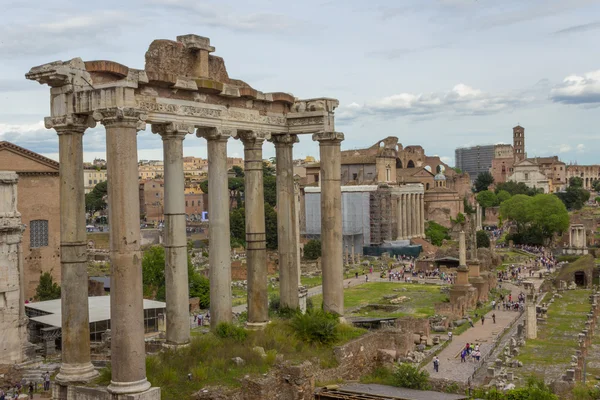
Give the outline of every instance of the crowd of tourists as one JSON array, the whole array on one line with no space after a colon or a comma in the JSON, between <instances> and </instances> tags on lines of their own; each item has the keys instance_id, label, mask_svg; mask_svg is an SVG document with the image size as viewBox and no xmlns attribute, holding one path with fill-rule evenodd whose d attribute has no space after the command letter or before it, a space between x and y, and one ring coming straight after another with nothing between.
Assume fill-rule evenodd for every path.
<instances>
[{"instance_id":1,"label":"crowd of tourists","mask_svg":"<svg viewBox=\"0 0 600 400\"><path fill-rule=\"evenodd\" d=\"M10 387L6 387L6 390L0 387L0 400L18 399L21 394L27 395L30 400L33 399L33 395L37 390L37 383L31 381L27 384L24 380ZM50 389L50 375L48 371L47 371L41 376L43 384L43 391L47 393Z\"/></svg>"},{"instance_id":2,"label":"crowd of tourists","mask_svg":"<svg viewBox=\"0 0 600 400\"><path fill-rule=\"evenodd\" d=\"M461 359L461 363L466 363L468 358L469 359L474 362L479 362L481 358L480 344L475 344L474 346L469 343L466 343L466 344L461 351L460 355Z\"/></svg>"}]
</instances>

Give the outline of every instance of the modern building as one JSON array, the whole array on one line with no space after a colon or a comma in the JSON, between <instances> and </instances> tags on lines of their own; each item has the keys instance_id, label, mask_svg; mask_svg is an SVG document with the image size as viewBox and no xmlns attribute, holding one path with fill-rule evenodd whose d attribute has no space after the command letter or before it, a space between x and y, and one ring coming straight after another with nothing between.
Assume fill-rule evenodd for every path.
<instances>
[{"instance_id":1,"label":"modern building","mask_svg":"<svg viewBox=\"0 0 600 400\"><path fill-rule=\"evenodd\" d=\"M29 319L29 342L43 344L47 354L51 354L61 346L62 312L60 299L30 303L25 305L25 311ZM111 315L110 296L90 296L88 300L90 335L90 342L101 342L103 333L111 328ZM144 313L144 333L159 332L160 319L164 318L166 304L162 302L144 299L143 303Z\"/></svg>"},{"instance_id":2,"label":"modern building","mask_svg":"<svg viewBox=\"0 0 600 400\"><path fill-rule=\"evenodd\" d=\"M91 192L97 184L103 182L107 181L107 172L106 168L102 169L99 167L94 167L90 168L84 168L84 188L86 194Z\"/></svg>"},{"instance_id":3,"label":"modern building","mask_svg":"<svg viewBox=\"0 0 600 400\"><path fill-rule=\"evenodd\" d=\"M17 208L21 214L21 220L25 227L22 242L22 250L24 262L24 295L26 299L34 297L41 273L50 272L55 282L61 282L60 245L60 216L59 163L36 153L3 140L0 144L0 170L15 171L19 178L17 186L18 193L17 200Z\"/></svg>"},{"instance_id":4,"label":"modern building","mask_svg":"<svg viewBox=\"0 0 600 400\"><path fill-rule=\"evenodd\" d=\"M471 181L475 181L478 175L484 172L489 172L492 166L492 160L494 159L495 149L495 145L485 145L481 146L476 146L465 148L457 148L455 151L455 166L465 173L469 174Z\"/></svg>"}]
</instances>

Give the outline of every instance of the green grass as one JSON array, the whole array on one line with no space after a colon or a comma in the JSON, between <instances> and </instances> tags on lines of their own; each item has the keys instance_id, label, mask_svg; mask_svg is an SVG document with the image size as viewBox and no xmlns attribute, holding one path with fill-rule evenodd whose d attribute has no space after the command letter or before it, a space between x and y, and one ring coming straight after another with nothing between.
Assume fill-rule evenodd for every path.
<instances>
[{"instance_id":1,"label":"green grass","mask_svg":"<svg viewBox=\"0 0 600 400\"><path fill-rule=\"evenodd\" d=\"M310 277L302 276L301 279L301 284L307 287L308 288L319 286L322 284L322 276L318 276Z\"/></svg>"},{"instance_id":2,"label":"green grass","mask_svg":"<svg viewBox=\"0 0 600 400\"><path fill-rule=\"evenodd\" d=\"M555 366L559 364L568 364L578 345L578 335L585 326L586 314L592 309L588 301L589 290L579 289L581 290L564 291L562 294L563 298L556 298L553 304L549 306L547 323L538 325L538 339L528 339L517 359L523 362L526 367L533 364L540 366Z\"/></svg>"},{"instance_id":3,"label":"green grass","mask_svg":"<svg viewBox=\"0 0 600 400\"><path fill-rule=\"evenodd\" d=\"M190 346L176 350L166 350L157 355L148 357L146 361L148 380L155 386L161 386L162 400L177 400L191 398L192 394L207 386L216 385L231 387L239 387L244 376L250 374L265 374L275 362L277 354L281 354L296 364L308 359L312 360L316 358L322 367L333 367L338 366L333 351L334 346L344 343L365 333L365 330L341 324L337 327L338 333L336 342L328 346L301 342L288 322L276 318L262 331L249 331L247 337L243 340L231 338L220 338L211 333L200 336L193 336ZM110 370L105 369L96 383L104 385L110 383ZM252 349L256 346L263 347L267 355L264 359ZM241 357L246 363L239 367L231 359L235 357ZM188 380L188 374L192 374L192 379Z\"/></svg>"},{"instance_id":4,"label":"green grass","mask_svg":"<svg viewBox=\"0 0 600 400\"><path fill-rule=\"evenodd\" d=\"M397 305L399 311L395 312L387 312L383 310L364 310L352 313L346 313L346 316L381 317L383 316L392 317L412 316L418 318L426 318L435 314L435 304L447 300L449 296L440 292L441 286L437 285L409 284L390 282L374 282L367 283L344 290L344 306L346 310L353 309L371 304L381 304L390 305L389 300L384 299L383 296L394 294L400 296L405 296L410 299ZM322 303L322 295L312 297L315 308L320 308ZM404 292L399 289L406 289Z\"/></svg>"}]
</instances>

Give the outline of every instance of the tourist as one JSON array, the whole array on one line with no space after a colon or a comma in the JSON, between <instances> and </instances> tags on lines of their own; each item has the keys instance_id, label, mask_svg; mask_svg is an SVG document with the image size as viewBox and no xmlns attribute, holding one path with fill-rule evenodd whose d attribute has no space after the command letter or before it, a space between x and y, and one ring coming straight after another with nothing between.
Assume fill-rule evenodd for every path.
<instances>
[{"instance_id":1,"label":"tourist","mask_svg":"<svg viewBox=\"0 0 600 400\"><path fill-rule=\"evenodd\" d=\"M463 349L461 352L461 363L466 362L466 359L467 353L466 349Z\"/></svg>"},{"instance_id":2,"label":"tourist","mask_svg":"<svg viewBox=\"0 0 600 400\"><path fill-rule=\"evenodd\" d=\"M433 363L434 368L435 372L439 372L439 360L437 356L434 356Z\"/></svg>"},{"instance_id":3,"label":"tourist","mask_svg":"<svg viewBox=\"0 0 600 400\"><path fill-rule=\"evenodd\" d=\"M475 360L478 362L480 361L481 353L479 350L476 350L474 353Z\"/></svg>"},{"instance_id":4,"label":"tourist","mask_svg":"<svg viewBox=\"0 0 600 400\"><path fill-rule=\"evenodd\" d=\"M448 333L448 341L452 341L452 338L453 334L451 330L449 330Z\"/></svg>"},{"instance_id":5,"label":"tourist","mask_svg":"<svg viewBox=\"0 0 600 400\"><path fill-rule=\"evenodd\" d=\"M48 371L45 371L47 372L43 375L44 385L44 391L46 391L50 390L50 375Z\"/></svg>"},{"instance_id":6,"label":"tourist","mask_svg":"<svg viewBox=\"0 0 600 400\"><path fill-rule=\"evenodd\" d=\"M473 321L469 315L468 319L468 323L469 323L471 327L474 327Z\"/></svg>"},{"instance_id":7,"label":"tourist","mask_svg":"<svg viewBox=\"0 0 600 400\"><path fill-rule=\"evenodd\" d=\"M494 324L496 323L496 316L494 312L492 315L492 319Z\"/></svg>"},{"instance_id":8,"label":"tourist","mask_svg":"<svg viewBox=\"0 0 600 400\"><path fill-rule=\"evenodd\" d=\"M6 399L6 395L4 391L0 388L0 400L4 400Z\"/></svg>"},{"instance_id":9,"label":"tourist","mask_svg":"<svg viewBox=\"0 0 600 400\"><path fill-rule=\"evenodd\" d=\"M358 279L358 272L355 272L355 278Z\"/></svg>"},{"instance_id":10,"label":"tourist","mask_svg":"<svg viewBox=\"0 0 600 400\"><path fill-rule=\"evenodd\" d=\"M484 325L485 317L483 314L481 317L482 327Z\"/></svg>"},{"instance_id":11,"label":"tourist","mask_svg":"<svg viewBox=\"0 0 600 400\"><path fill-rule=\"evenodd\" d=\"M369 280L368 275L365 274L365 282L368 282Z\"/></svg>"},{"instance_id":12,"label":"tourist","mask_svg":"<svg viewBox=\"0 0 600 400\"><path fill-rule=\"evenodd\" d=\"M491 304L492 304L492 307L494 311L496 308L496 302L494 299Z\"/></svg>"},{"instance_id":13,"label":"tourist","mask_svg":"<svg viewBox=\"0 0 600 400\"><path fill-rule=\"evenodd\" d=\"M33 383L31 380L29 383L29 399L31 400L33 399L34 387Z\"/></svg>"}]
</instances>

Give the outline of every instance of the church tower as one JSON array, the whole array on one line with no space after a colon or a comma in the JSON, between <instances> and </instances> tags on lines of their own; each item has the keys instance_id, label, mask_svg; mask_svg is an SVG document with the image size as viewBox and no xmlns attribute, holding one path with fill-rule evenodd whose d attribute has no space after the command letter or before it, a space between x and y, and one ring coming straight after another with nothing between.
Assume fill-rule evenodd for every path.
<instances>
[{"instance_id":1,"label":"church tower","mask_svg":"<svg viewBox=\"0 0 600 400\"><path fill-rule=\"evenodd\" d=\"M515 162L518 162L526 158L525 147L525 143L524 128L518 125L513 128L513 143Z\"/></svg>"}]
</instances>

